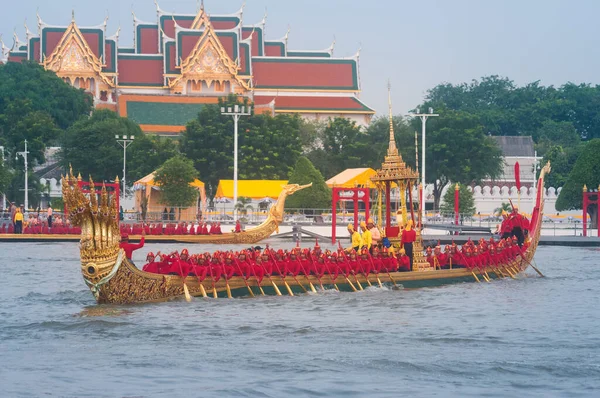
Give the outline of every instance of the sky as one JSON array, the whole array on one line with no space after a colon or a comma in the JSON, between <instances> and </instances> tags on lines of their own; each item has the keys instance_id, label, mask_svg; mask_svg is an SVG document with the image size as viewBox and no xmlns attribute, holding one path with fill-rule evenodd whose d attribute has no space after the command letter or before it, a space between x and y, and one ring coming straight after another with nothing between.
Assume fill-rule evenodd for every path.
<instances>
[{"instance_id":1,"label":"sky","mask_svg":"<svg viewBox=\"0 0 600 398\"><path fill-rule=\"evenodd\" d=\"M543 84L559 86L567 82L599 84L600 78L600 51L597 47L600 28L596 18L600 13L600 1L588 0L428 0L424 1L386 0L246 0L244 22L250 24L259 23L267 10L266 39L280 39L290 29L288 50L317 50L329 47L335 36L336 42L334 57L351 57L360 49L361 100L381 114L387 113L387 81L391 82L394 114L405 114L422 101L428 89L445 82L456 84L491 75L507 76L520 86L538 80ZM73 9L79 26L93 26L101 24L108 13L108 34L112 35L121 26L120 46L131 46L133 39L132 9L140 20L156 23L156 9L153 0L3 0L0 9L0 31L6 44L11 45L14 30L24 41L25 21L32 32L37 32L36 10L47 25L66 26L70 21ZM208 14L228 14L237 12L244 0L204 0ZM181 13L195 13L199 2L195 0L158 0L161 9Z\"/></svg>"}]
</instances>

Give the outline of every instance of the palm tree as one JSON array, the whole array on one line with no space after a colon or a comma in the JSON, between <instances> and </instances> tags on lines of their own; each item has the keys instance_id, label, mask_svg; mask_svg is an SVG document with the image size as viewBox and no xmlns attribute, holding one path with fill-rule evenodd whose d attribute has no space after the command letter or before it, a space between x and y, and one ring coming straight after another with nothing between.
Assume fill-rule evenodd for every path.
<instances>
[{"instance_id":1,"label":"palm tree","mask_svg":"<svg viewBox=\"0 0 600 398\"><path fill-rule=\"evenodd\" d=\"M507 212L508 213L512 211L512 207L510 204L510 203L503 202L500 207L496 208L494 211L494 215L498 217L502 215L503 212Z\"/></svg>"},{"instance_id":2,"label":"palm tree","mask_svg":"<svg viewBox=\"0 0 600 398\"><path fill-rule=\"evenodd\" d=\"M253 211L253 206L249 203L251 203L251 199L247 197L240 197L239 196L238 201L235 205L235 209L239 214L243 215L247 215L248 211L248 210Z\"/></svg>"}]
</instances>

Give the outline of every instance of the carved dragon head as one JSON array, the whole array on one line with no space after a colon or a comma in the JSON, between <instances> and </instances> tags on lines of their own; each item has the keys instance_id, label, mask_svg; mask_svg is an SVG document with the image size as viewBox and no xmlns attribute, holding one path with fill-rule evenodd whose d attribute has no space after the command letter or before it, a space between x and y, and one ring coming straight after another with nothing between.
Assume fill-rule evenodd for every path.
<instances>
[{"instance_id":1,"label":"carved dragon head","mask_svg":"<svg viewBox=\"0 0 600 398\"><path fill-rule=\"evenodd\" d=\"M286 197L291 195L303 189L311 187L312 183L304 185L294 184L288 184L282 187L282 190L280 194L276 203L272 206L270 210L270 214L278 223L283 221L283 217Z\"/></svg>"},{"instance_id":2,"label":"carved dragon head","mask_svg":"<svg viewBox=\"0 0 600 398\"><path fill-rule=\"evenodd\" d=\"M80 254L82 272L86 282L96 283L109 274L115 263L119 252L120 235L117 217L116 198L107 192L106 188L103 184L100 194L100 202L97 198L98 193L90 194L84 193L80 186L78 178L74 177L71 169L69 174L63 177L62 189L64 202L69 213L69 219L72 225L81 227ZM96 192L93 180L90 178L89 188L91 192Z\"/></svg>"}]
</instances>

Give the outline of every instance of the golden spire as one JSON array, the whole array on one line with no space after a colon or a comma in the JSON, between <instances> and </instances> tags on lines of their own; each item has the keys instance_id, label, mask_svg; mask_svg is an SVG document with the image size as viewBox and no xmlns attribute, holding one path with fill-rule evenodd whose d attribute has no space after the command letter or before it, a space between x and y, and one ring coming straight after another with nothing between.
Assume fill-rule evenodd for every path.
<instances>
[{"instance_id":1,"label":"golden spire","mask_svg":"<svg viewBox=\"0 0 600 398\"><path fill-rule=\"evenodd\" d=\"M392 100L391 102L391 84L388 79L388 94L389 116L389 132L390 134L388 151L387 152L389 156L394 155L398 153L395 141L393 125Z\"/></svg>"},{"instance_id":2,"label":"golden spire","mask_svg":"<svg viewBox=\"0 0 600 398\"><path fill-rule=\"evenodd\" d=\"M583 192L587 192L588 188L587 190L587 186L585 183L583 187Z\"/></svg>"}]
</instances>

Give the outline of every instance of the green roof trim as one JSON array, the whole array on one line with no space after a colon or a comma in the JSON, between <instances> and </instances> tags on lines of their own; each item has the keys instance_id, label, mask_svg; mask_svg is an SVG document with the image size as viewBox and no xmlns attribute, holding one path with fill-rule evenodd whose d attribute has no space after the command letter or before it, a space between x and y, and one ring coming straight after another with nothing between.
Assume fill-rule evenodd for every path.
<instances>
[{"instance_id":1,"label":"green roof trim","mask_svg":"<svg viewBox=\"0 0 600 398\"><path fill-rule=\"evenodd\" d=\"M38 44L40 42L40 38L38 37L34 37L29 40L29 60L34 60L35 58L34 49L34 45L37 41Z\"/></svg>"},{"instance_id":2,"label":"green roof trim","mask_svg":"<svg viewBox=\"0 0 600 398\"><path fill-rule=\"evenodd\" d=\"M167 42L165 48L165 55L164 59L165 63L165 67L164 68L166 72L166 74L180 74L180 70L176 69L170 69L169 63L170 61L170 57L171 53L175 51L175 42Z\"/></svg>"},{"instance_id":3,"label":"green roof trim","mask_svg":"<svg viewBox=\"0 0 600 398\"><path fill-rule=\"evenodd\" d=\"M103 71L109 73L114 73L116 72L117 58L116 45L116 41L114 40L106 40L106 44L110 44L111 46L112 67L110 68L103 68Z\"/></svg>"},{"instance_id":4,"label":"green roof trim","mask_svg":"<svg viewBox=\"0 0 600 398\"><path fill-rule=\"evenodd\" d=\"M286 48L285 43L278 41L265 41L265 45L273 46L277 46L280 47L282 56L286 56Z\"/></svg>"},{"instance_id":5,"label":"green roof trim","mask_svg":"<svg viewBox=\"0 0 600 398\"><path fill-rule=\"evenodd\" d=\"M263 49L264 45L263 34L262 28L250 27L243 27L241 32L249 32L256 31L258 35L259 44L258 49L258 56L263 56Z\"/></svg>"},{"instance_id":6,"label":"green roof trim","mask_svg":"<svg viewBox=\"0 0 600 398\"><path fill-rule=\"evenodd\" d=\"M179 33L177 39L177 59L183 58L181 53L182 49L182 36L197 36L199 39L205 31L185 31ZM234 61L239 57L238 50L238 35L234 32L230 32L216 31L217 37L231 37L233 40L233 48L234 52L233 61Z\"/></svg>"},{"instance_id":7,"label":"green roof trim","mask_svg":"<svg viewBox=\"0 0 600 398\"><path fill-rule=\"evenodd\" d=\"M135 49L133 48L124 48L120 47L122 48L118 48L118 53L121 54L135 54Z\"/></svg>"},{"instance_id":8,"label":"green roof trim","mask_svg":"<svg viewBox=\"0 0 600 398\"><path fill-rule=\"evenodd\" d=\"M358 91L359 89L358 83L357 62L351 59L328 59L322 58L306 59L275 57L253 57L253 63L306 63L329 64L350 64L352 68L352 80L353 78L352 86L270 86L258 84L254 88L261 89L288 89L295 90L293 89L310 90L341 90Z\"/></svg>"},{"instance_id":9,"label":"green roof trim","mask_svg":"<svg viewBox=\"0 0 600 398\"><path fill-rule=\"evenodd\" d=\"M328 108L306 107L280 107L275 104L275 111L281 110L285 111L286 110L297 110L295 111L302 110L325 110L333 112L340 112L345 111L352 112L375 112L374 110L366 106L366 105L356 98L352 98L353 101L360 105L360 108Z\"/></svg>"},{"instance_id":10,"label":"green roof trim","mask_svg":"<svg viewBox=\"0 0 600 398\"><path fill-rule=\"evenodd\" d=\"M251 74L251 66L250 62L251 56L251 52L250 45L247 43L240 43L240 50L243 45L246 49L246 59L245 66L244 70L247 71L243 74L239 74L242 76L250 76Z\"/></svg>"},{"instance_id":11,"label":"green roof trim","mask_svg":"<svg viewBox=\"0 0 600 398\"><path fill-rule=\"evenodd\" d=\"M104 41L104 31L100 29L90 28L79 28L82 34L85 33L99 33L100 46L99 50L98 58L102 58L104 54L104 50L103 45ZM65 33L67 28L43 28L42 33L42 54L46 54L46 33L52 32L61 33Z\"/></svg>"},{"instance_id":12,"label":"green roof trim","mask_svg":"<svg viewBox=\"0 0 600 398\"><path fill-rule=\"evenodd\" d=\"M191 16L187 15L186 16L176 15L162 15L159 20L159 24L161 29L159 31L159 38L160 50L162 53L163 49L163 34L165 26L164 22L168 20L172 20L173 18L176 20L189 20L193 21L195 18L195 16Z\"/></svg>"},{"instance_id":13,"label":"green roof trim","mask_svg":"<svg viewBox=\"0 0 600 398\"><path fill-rule=\"evenodd\" d=\"M331 58L331 54L327 52L303 51L288 51L286 56L293 57L302 57L321 58Z\"/></svg>"},{"instance_id":14,"label":"green roof trim","mask_svg":"<svg viewBox=\"0 0 600 398\"><path fill-rule=\"evenodd\" d=\"M175 126L184 126L189 122L197 117L202 108L205 104L172 103L156 102L145 102L127 101L127 117L139 124L150 125Z\"/></svg>"},{"instance_id":15,"label":"green roof trim","mask_svg":"<svg viewBox=\"0 0 600 398\"><path fill-rule=\"evenodd\" d=\"M142 44L142 40L141 29L154 29L158 30L158 25L156 24L141 24L136 26L136 51L137 53L141 53Z\"/></svg>"}]
</instances>

